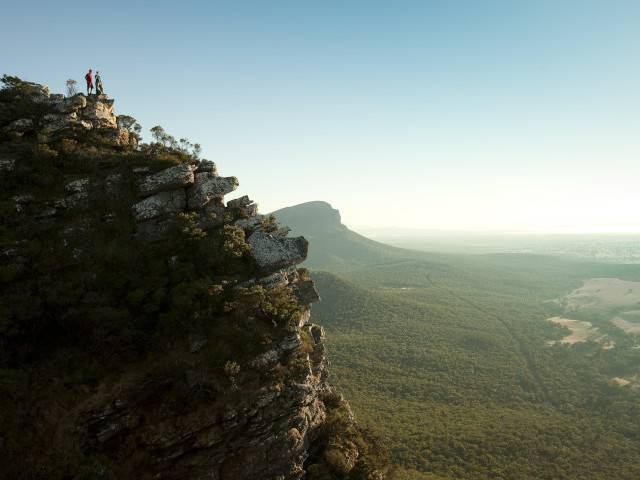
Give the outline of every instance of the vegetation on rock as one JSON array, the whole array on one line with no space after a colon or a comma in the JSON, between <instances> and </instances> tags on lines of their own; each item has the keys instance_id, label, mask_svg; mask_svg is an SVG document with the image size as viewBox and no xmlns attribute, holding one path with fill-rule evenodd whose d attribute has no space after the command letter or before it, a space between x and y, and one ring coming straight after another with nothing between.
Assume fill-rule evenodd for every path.
<instances>
[{"instance_id":1,"label":"vegetation on rock","mask_svg":"<svg viewBox=\"0 0 640 480\"><path fill-rule=\"evenodd\" d=\"M68 99L50 94L46 88L4 75L0 99L1 226L0 233L0 412L0 470L10 478L181 478L209 474L216 478L301 478L307 449L322 459L327 447L325 398L332 390L326 380L323 339L310 333L308 300L297 293L308 277L293 262L273 271L259 271L247 237L262 224L238 224L257 215L251 201L225 208L221 192L203 198L194 209L186 204L197 184L217 179L214 163L199 159L200 146L181 138L178 142L159 127L154 128L155 143L139 144L141 128L131 116L116 116L107 97L76 95ZM336 471L326 460L314 463L315 473L333 478L366 478L358 471L381 475L387 467L362 438L352 417L332 427L331 444L343 434L357 441L358 462ZM173 179L171 166L186 165L187 176ZM146 217L137 216L144 204Z\"/></svg>"}]
</instances>

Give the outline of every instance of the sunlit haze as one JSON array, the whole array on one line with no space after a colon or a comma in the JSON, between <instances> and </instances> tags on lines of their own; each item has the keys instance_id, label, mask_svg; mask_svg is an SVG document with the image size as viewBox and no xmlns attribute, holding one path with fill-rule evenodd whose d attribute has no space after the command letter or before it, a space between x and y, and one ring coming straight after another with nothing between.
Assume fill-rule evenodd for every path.
<instances>
[{"instance_id":1,"label":"sunlit haze","mask_svg":"<svg viewBox=\"0 0 640 480\"><path fill-rule=\"evenodd\" d=\"M326 200L339 209L346 225L451 230L573 232L640 231L640 115L640 1L584 1L392 2L300 1L104 3L13 2L4 6L0 22L1 72L47 83L55 91L63 91L66 78L81 80L88 67L101 70L107 94L115 98L117 112L133 114L146 130L158 123L177 138L185 136L202 144L205 157L216 161L222 174L237 175L242 186L237 195L250 193L264 212L311 200Z\"/></svg>"}]
</instances>

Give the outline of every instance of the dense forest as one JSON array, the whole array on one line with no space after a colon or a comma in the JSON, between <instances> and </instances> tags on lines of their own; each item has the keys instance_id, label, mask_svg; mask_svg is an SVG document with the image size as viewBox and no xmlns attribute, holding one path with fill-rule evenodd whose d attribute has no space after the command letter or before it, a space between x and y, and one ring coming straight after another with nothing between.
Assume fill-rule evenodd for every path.
<instances>
[{"instance_id":1,"label":"dense forest","mask_svg":"<svg viewBox=\"0 0 640 480\"><path fill-rule=\"evenodd\" d=\"M548 301L563 297L594 276L640 281L639 266L580 262L555 257L517 254L471 255L420 253L364 242L362 237L335 223L326 228L335 238L325 242L322 219L310 231L317 241L312 246L310 261L322 301L313 308L314 320L326 327L333 379L347 394L358 418L386 438L395 461L407 469L398 478L610 479L637 479L640 468L640 396L637 390L616 385L611 378L639 370L640 350L632 347L640 341L612 325L607 318L585 317L615 341L616 348L607 349L593 341L568 345L555 342L570 332L546 319L562 313L559 304ZM295 231L303 233L315 223L312 215L299 219L285 211ZM347 252L360 249L357 264Z\"/></svg>"},{"instance_id":2,"label":"dense forest","mask_svg":"<svg viewBox=\"0 0 640 480\"><path fill-rule=\"evenodd\" d=\"M612 368L628 369L630 363L640 364L638 350L616 348L605 351L593 344L547 346L546 340L563 336L561 328L544 321L550 313L544 301L578 285L588 266L549 259L499 256L454 264L412 262L374 266L349 273L351 282L321 271L314 275L324 300L313 310L317 320L327 326L335 381L347 392L359 417L389 439L396 460L419 470L457 478L636 478L640 467L640 411L636 392L611 384ZM629 269L617 267L617 276L633 276Z\"/></svg>"}]
</instances>

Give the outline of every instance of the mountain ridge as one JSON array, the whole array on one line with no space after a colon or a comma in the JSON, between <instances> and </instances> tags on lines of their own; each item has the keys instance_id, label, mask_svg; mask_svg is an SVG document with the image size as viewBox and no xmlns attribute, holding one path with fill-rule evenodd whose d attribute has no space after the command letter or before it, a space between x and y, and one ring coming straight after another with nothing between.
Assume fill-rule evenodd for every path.
<instances>
[{"instance_id":1,"label":"mountain ridge","mask_svg":"<svg viewBox=\"0 0 640 480\"><path fill-rule=\"evenodd\" d=\"M196 147L185 139L177 141L160 127L153 128L155 142L140 144L135 118L115 115L113 100L104 95L52 95L45 86L4 75L0 92L0 155L1 195L0 256L6 264L0 275L0 447L0 469L7 478L160 478L289 480L334 478L383 480L389 468L378 442L358 425L346 399L329 383L324 328L311 322L310 306L319 296L307 270L298 266L307 257L308 243L304 237L289 237L281 227L258 214L257 205L246 196L225 202L224 197L239 186L236 177L219 177L215 163L199 158Z\"/></svg>"},{"instance_id":2,"label":"mountain ridge","mask_svg":"<svg viewBox=\"0 0 640 480\"><path fill-rule=\"evenodd\" d=\"M327 201L311 201L277 210L271 213L278 221L290 228L293 234L303 233L312 242L307 260L305 264L311 268L328 269L341 269L376 263L412 258L421 254L387 245L368 238L351 230L341 222L339 210L333 208Z\"/></svg>"}]
</instances>

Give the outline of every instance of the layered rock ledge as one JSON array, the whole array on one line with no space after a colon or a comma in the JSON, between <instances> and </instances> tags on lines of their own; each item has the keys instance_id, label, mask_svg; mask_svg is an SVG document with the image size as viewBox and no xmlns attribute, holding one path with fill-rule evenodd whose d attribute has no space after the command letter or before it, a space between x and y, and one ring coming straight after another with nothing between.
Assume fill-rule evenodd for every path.
<instances>
[{"instance_id":1,"label":"layered rock ledge","mask_svg":"<svg viewBox=\"0 0 640 480\"><path fill-rule=\"evenodd\" d=\"M239 184L235 177L220 175L215 163L156 144L138 144L137 135L118 122L112 100L103 95L57 96L41 85L23 82L0 96L0 174L4 187L1 204L8 226L0 226L0 257L5 263L0 314L9 313L0 333L0 371L15 375L0 385L0 407L10 414L0 416L0 467L9 477L50 478L266 480L349 478L383 479L382 472L362 461L366 453L348 404L330 385L323 327L312 323L311 304L321 299L307 271L299 266L307 258L308 242L302 237L288 237L288 229L259 213L258 205L247 196L225 201Z\"/></svg>"}]
</instances>

